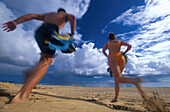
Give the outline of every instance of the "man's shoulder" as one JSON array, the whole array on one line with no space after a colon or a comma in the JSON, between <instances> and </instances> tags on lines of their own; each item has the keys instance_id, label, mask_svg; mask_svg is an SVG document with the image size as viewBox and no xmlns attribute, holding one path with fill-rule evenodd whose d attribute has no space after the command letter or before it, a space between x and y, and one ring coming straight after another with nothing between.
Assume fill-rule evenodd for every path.
<instances>
[{"instance_id":1,"label":"man's shoulder","mask_svg":"<svg viewBox=\"0 0 170 112\"><path fill-rule=\"evenodd\" d=\"M48 12L52 14L57 14L57 12Z\"/></svg>"},{"instance_id":2,"label":"man's shoulder","mask_svg":"<svg viewBox=\"0 0 170 112\"><path fill-rule=\"evenodd\" d=\"M66 13L68 18L74 18L76 17L72 14L70 14Z\"/></svg>"}]
</instances>

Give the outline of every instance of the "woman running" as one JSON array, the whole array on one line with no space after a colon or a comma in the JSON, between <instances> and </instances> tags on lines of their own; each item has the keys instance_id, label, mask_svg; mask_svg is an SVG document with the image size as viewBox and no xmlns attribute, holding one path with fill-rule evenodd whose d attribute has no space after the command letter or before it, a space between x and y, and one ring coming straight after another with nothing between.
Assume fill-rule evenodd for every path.
<instances>
[{"instance_id":1,"label":"woman running","mask_svg":"<svg viewBox=\"0 0 170 112\"><path fill-rule=\"evenodd\" d=\"M108 40L108 42L106 42L103 48L103 54L108 58L108 62L111 70L112 72L112 76L114 76L115 86L115 97L113 101L111 102L118 102L118 98L120 87L120 83L127 83L134 84L141 92L140 81L141 83L141 78L137 77L135 78L124 76L122 76L122 72L126 64L125 58L124 54L125 54L130 50L132 46L129 44L125 42L118 40L117 39L116 35L113 33L109 33ZM120 52L121 46L127 46L127 49L122 53ZM108 47L109 51L109 53L108 56L106 52L105 52Z\"/></svg>"}]
</instances>

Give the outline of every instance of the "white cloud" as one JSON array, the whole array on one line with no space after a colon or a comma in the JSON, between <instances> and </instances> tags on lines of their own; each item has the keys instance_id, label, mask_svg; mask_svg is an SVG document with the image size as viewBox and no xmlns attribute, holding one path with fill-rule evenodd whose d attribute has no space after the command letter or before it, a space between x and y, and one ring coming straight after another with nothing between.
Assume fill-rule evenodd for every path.
<instances>
[{"instance_id":1,"label":"white cloud","mask_svg":"<svg viewBox=\"0 0 170 112\"><path fill-rule=\"evenodd\" d=\"M158 19L162 19L170 14L170 10L169 5L170 7L170 1L168 0L145 0L145 5L136 7L133 7L122 14L122 15L111 21L111 23L115 22L119 22L123 21L123 24L126 25L134 25L138 24L141 25L148 24L148 23L156 21Z\"/></svg>"},{"instance_id":2,"label":"white cloud","mask_svg":"<svg viewBox=\"0 0 170 112\"><path fill-rule=\"evenodd\" d=\"M114 80L108 80L108 83L114 83Z\"/></svg>"},{"instance_id":3,"label":"white cloud","mask_svg":"<svg viewBox=\"0 0 170 112\"><path fill-rule=\"evenodd\" d=\"M21 66L25 66L34 64L35 60L37 60L36 56L37 52L39 52L38 49L37 44L36 46L35 41L33 37L33 31L25 31L22 29L22 25L19 25L15 31L8 33L4 32L2 28L0 30L0 50L0 62L8 64L9 63L13 65ZM6 8L5 4L4 4L0 2L0 6L3 6L1 7L0 8L0 12L2 16L0 18L0 24L3 24L4 21L10 18L11 19L15 18L15 17L12 12L8 9ZM33 54L34 54L36 55L32 55Z\"/></svg>"},{"instance_id":4,"label":"white cloud","mask_svg":"<svg viewBox=\"0 0 170 112\"><path fill-rule=\"evenodd\" d=\"M27 13L46 13L50 11L57 11L59 7L61 7L65 9L67 13L74 14L77 18L81 18L86 12L89 6L90 0L28 0L23 0L19 2L17 1L19 0L13 0L11 3L11 0L4 0L3 3L7 5L8 8L12 9L13 13L17 16L20 16Z\"/></svg>"},{"instance_id":5,"label":"white cloud","mask_svg":"<svg viewBox=\"0 0 170 112\"><path fill-rule=\"evenodd\" d=\"M103 76L95 76L92 78L98 79L99 78L103 78Z\"/></svg>"},{"instance_id":6,"label":"white cloud","mask_svg":"<svg viewBox=\"0 0 170 112\"><path fill-rule=\"evenodd\" d=\"M56 71L61 73L70 73L86 75L107 74L105 73L107 72L106 70L108 66L106 62L108 62L107 61L106 57L102 54L101 49L94 48L94 43L87 43L89 44L84 44L83 43L82 48L77 48L75 53L68 55L69 54L65 55L60 53L57 54L54 64L55 67L54 72L55 74L56 72Z\"/></svg>"}]
</instances>

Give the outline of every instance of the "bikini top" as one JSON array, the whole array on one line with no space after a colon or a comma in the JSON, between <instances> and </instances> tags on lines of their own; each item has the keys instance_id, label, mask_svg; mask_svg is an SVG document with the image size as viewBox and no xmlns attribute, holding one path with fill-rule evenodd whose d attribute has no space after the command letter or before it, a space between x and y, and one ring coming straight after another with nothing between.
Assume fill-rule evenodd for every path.
<instances>
[{"instance_id":1,"label":"bikini top","mask_svg":"<svg viewBox=\"0 0 170 112\"><path fill-rule=\"evenodd\" d=\"M69 21L68 20L67 14L66 17L65 22Z\"/></svg>"},{"instance_id":2,"label":"bikini top","mask_svg":"<svg viewBox=\"0 0 170 112\"><path fill-rule=\"evenodd\" d=\"M113 52L119 52L121 47L121 41L117 42L119 43L112 43L108 42L108 49Z\"/></svg>"}]
</instances>

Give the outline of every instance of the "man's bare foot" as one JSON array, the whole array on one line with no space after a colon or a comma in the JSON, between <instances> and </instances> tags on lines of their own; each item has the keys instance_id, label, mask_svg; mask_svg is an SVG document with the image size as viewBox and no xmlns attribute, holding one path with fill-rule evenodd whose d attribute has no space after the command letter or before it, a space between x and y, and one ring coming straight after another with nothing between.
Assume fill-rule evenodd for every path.
<instances>
[{"instance_id":1,"label":"man's bare foot","mask_svg":"<svg viewBox=\"0 0 170 112\"><path fill-rule=\"evenodd\" d=\"M9 101L9 104L20 102L23 102L28 100L28 98L21 98L21 95L19 94L17 94L14 98Z\"/></svg>"}]
</instances>

